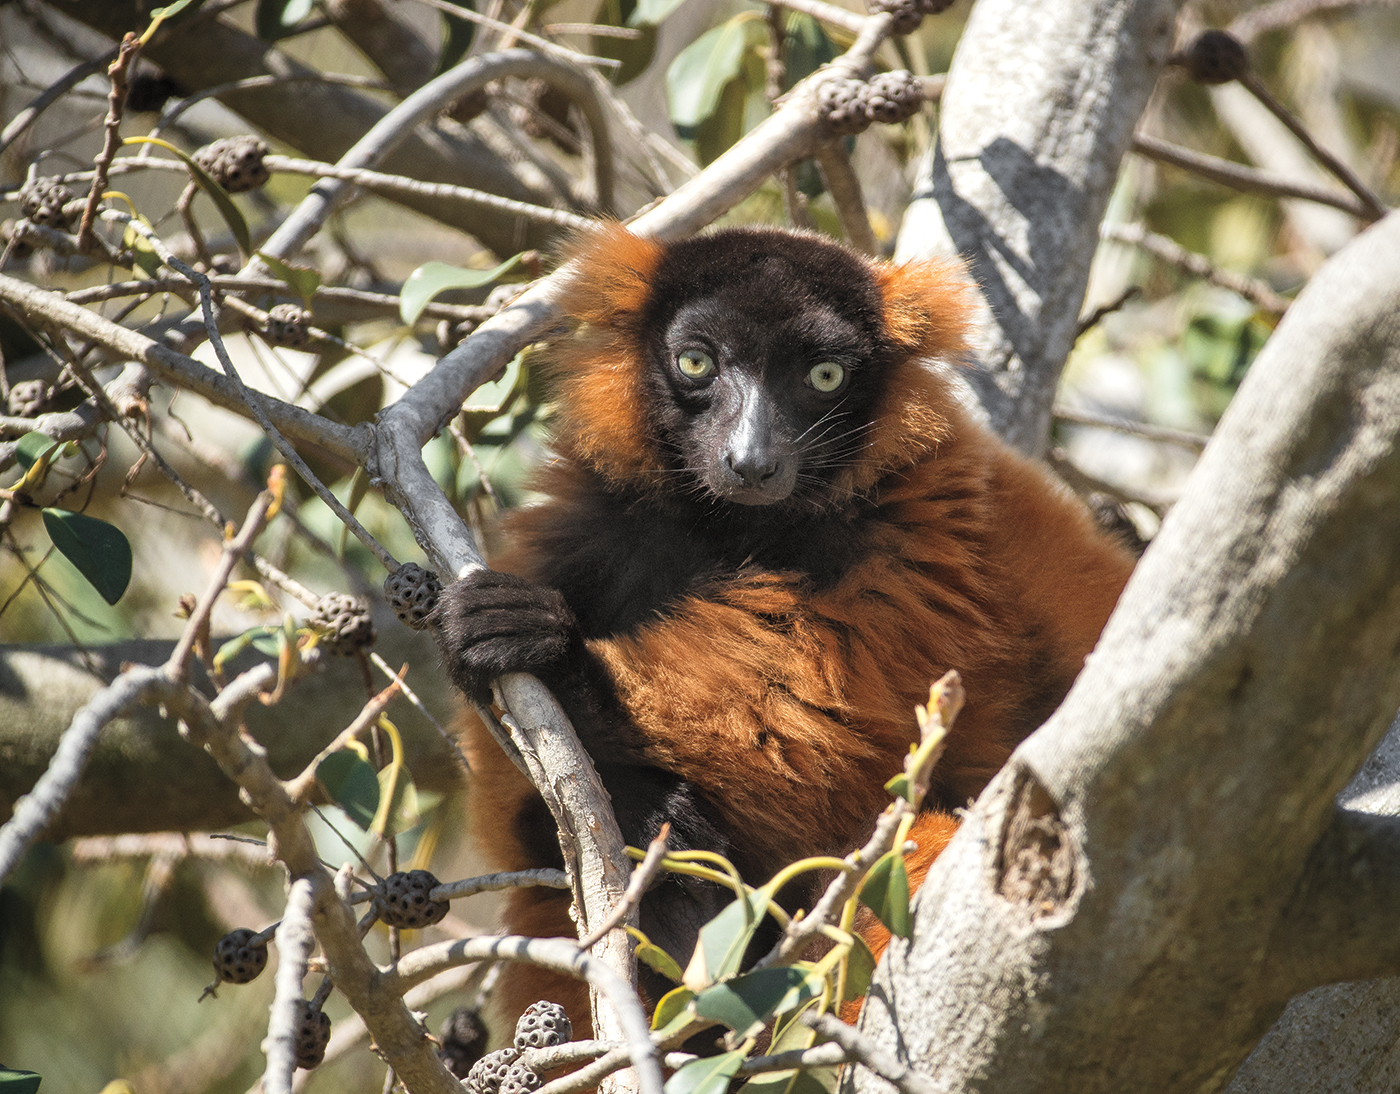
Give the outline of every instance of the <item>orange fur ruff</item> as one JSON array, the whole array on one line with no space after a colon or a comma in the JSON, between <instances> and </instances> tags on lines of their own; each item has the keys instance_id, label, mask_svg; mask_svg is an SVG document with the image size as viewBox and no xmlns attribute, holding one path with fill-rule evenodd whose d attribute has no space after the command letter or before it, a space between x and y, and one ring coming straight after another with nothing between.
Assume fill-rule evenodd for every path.
<instances>
[{"instance_id":1,"label":"orange fur ruff","mask_svg":"<svg viewBox=\"0 0 1400 1094\"><path fill-rule=\"evenodd\" d=\"M905 352L891 379L867 449L841 479L831 507L868 523L879 544L833 586L812 593L797 573L737 573L704 598L692 596L632 633L588 643L607 670L644 743L641 761L675 772L705 790L743 851L740 869L771 871L801 856L845 853L862 842L889 796L883 788L917 737L914 706L926 700L930 683L952 667L962 674L968 698L934 776L943 801L975 798L1022 738L1058 704L1097 639L1133 562L1047 470L1014 452L970 419L929 360L963 353L971 293L954 264L920 263L870 266L883 299L888 334ZM613 227L583 241L563 306L583 326L553 354L560 399L559 457L540 477L548 501L510 517L515 548L503 567L532 577L538 564L532 542L562 514L587 519L569 506L581 480L593 472L643 498L654 489L661 456L647 426L638 325L664 246ZM466 732L474 774L470 808L474 833L495 869L526 869L539 857L508 825L531 788L477 724ZM587 1002L581 987L524 966L510 969L496 1006L507 1017L540 997L564 1001L578 1029L586 1028ZM512 895L503 918L511 932L572 934L563 899L526 890ZM918 822L918 881L957 827L948 814L929 813ZM876 923L865 934L879 952L888 940Z\"/></svg>"}]
</instances>

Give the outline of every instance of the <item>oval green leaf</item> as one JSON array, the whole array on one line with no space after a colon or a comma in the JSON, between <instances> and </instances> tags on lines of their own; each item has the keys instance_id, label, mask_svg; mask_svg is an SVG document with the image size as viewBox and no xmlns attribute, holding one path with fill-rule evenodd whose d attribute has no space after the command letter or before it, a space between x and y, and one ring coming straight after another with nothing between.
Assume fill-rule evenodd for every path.
<instances>
[{"instance_id":1,"label":"oval green leaf","mask_svg":"<svg viewBox=\"0 0 1400 1094\"><path fill-rule=\"evenodd\" d=\"M666 81L672 121L682 136L688 137L717 110L726 85L740 75L746 52L766 46L768 32L765 22L755 12L744 12L707 32L679 54L667 70Z\"/></svg>"},{"instance_id":2,"label":"oval green leaf","mask_svg":"<svg viewBox=\"0 0 1400 1094\"><path fill-rule=\"evenodd\" d=\"M29 432L20 437L16 443L15 455L22 468L27 471L41 460L50 459L55 449L62 443L39 432Z\"/></svg>"},{"instance_id":3,"label":"oval green leaf","mask_svg":"<svg viewBox=\"0 0 1400 1094\"><path fill-rule=\"evenodd\" d=\"M683 973L679 965L674 958L650 941L638 944L634 951L637 959L671 981L679 983L683 977Z\"/></svg>"},{"instance_id":4,"label":"oval green leaf","mask_svg":"<svg viewBox=\"0 0 1400 1094\"><path fill-rule=\"evenodd\" d=\"M876 963L876 959L865 940L859 935L853 935L853 944L847 956L846 978L843 1001L850 1001L862 997L868 992Z\"/></svg>"},{"instance_id":5,"label":"oval green leaf","mask_svg":"<svg viewBox=\"0 0 1400 1094\"><path fill-rule=\"evenodd\" d=\"M695 1000L696 1013L703 1017L719 1021L746 1038L762 1028L773 1014L791 1010L817 995L822 989L823 979L799 968L787 966L759 969L717 984L698 994Z\"/></svg>"},{"instance_id":6,"label":"oval green leaf","mask_svg":"<svg viewBox=\"0 0 1400 1094\"><path fill-rule=\"evenodd\" d=\"M422 265L411 273L401 289L400 302L401 317L406 324L413 324L430 301L439 294L450 289L480 287L496 280L519 263L522 255L518 254L489 270L468 269L434 261Z\"/></svg>"},{"instance_id":7,"label":"oval green leaf","mask_svg":"<svg viewBox=\"0 0 1400 1094\"><path fill-rule=\"evenodd\" d=\"M652 1019L652 1028L658 1032L658 1037L663 1041L673 1025L678 1029L690 1019L689 1006L696 994L688 988L678 987L666 993L657 1004Z\"/></svg>"},{"instance_id":8,"label":"oval green leaf","mask_svg":"<svg viewBox=\"0 0 1400 1094\"><path fill-rule=\"evenodd\" d=\"M384 766L378 773L379 793L379 804L371 825L371 831L387 839L408 830L418 823L419 811L415 785L407 766L397 759Z\"/></svg>"},{"instance_id":9,"label":"oval green leaf","mask_svg":"<svg viewBox=\"0 0 1400 1094\"><path fill-rule=\"evenodd\" d=\"M323 280L318 270L305 267L295 267L290 265L273 255L258 251L256 256L277 277L284 282L309 305L311 299Z\"/></svg>"},{"instance_id":10,"label":"oval green leaf","mask_svg":"<svg viewBox=\"0 0 1400 1094\"><path fill-rule=\"evenodd\" d=\"M694 1060L678 1069L665 1084L664 1094L725 1094L729 1083L737 1073L747 1055L743 1050L736 1050L722 1055Z\"/></svg>"},{"instance_id":11,"label":"oval green leaf","mask_svg":"<svg viewBox=\"0 0 1400 1094\"><path fill-rule=\"evenodd\" d=\"M376 817L380 802L380 783L372 766L353 752L342 750L330 754L318 764L316 771L317 778L334 804L340 807L353 822L363 829L368 830Z\"/></svg>"},{"instance_id":12,"label":"oval green leaf","mask_svg":"<svg viewBox=\"0 0 1400 1094\"><path fill-rule=\"evenodd\" d=\"M107 603L115 605L129 585L132 569L132 555L129 542L121 531L106 521L66 510L47 508L41 512L44 525L55 548L71 562Z\"/></svg>"},{"instance_id":13,"label":"oval green leaf","mask_svg":"<svg viewBox=\"0 0 1400 1094\"><path fill-rule=\"evenodd\" d=\"M686 986L698 991L715 982L734 975L738 970L747 947L767 910L772 895L762 889L749 893L746 899L735 899L700 929L697 946L683 977Z\"/></svg>"},{"instance_id":14,"label":"oval green leaf","mask_svg":"<svg viewBox=\"0 0 1400 1094\"><path fill-rule=\"evenodd\" d=\"M684 0L639 0L627 21L628 25L634 27L658 25L684 2Z\"/></svg>"},{"instance_id":15,"label":"oval green leaf","mask_svg":"<svg viewBox=\"0 0 1400 1094\"><path fill-rule=\"evenodd\" d=\"M908 876L902 851L896 850L887 853L878 860L869 872L859 894L859 900L872 910L891 933L906 939L911 935L911 920L909 906L910 894Z\"/></svg>"}]
</instances>

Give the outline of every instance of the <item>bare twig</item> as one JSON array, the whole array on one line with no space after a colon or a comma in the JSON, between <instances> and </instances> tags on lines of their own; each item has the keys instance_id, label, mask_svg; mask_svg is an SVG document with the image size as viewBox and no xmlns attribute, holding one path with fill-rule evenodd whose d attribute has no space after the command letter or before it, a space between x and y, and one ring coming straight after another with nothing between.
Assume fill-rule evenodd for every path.
<instances>
[{"instance_id":1,"label":"bare twig","mask_svg":"<svg viewBox=\"0 0 1400 1094\"><path fill-rule=\"evenodd\" d=\"M380 715L401 689L402 679L408 668L405 664L391 684L370 698L360 712L347 728L343 730L310 761L300 775L286 783L286 791L293 801L299 803L307 801L316 784L317 770L320 763L333 753L345 748L348 743L377 723Z\"/></svg>"},{"instance_id":2,"label":"bare twig","mask_svg":"<svg viewBox=\"0 0 1400 1094\"><path fill-rule=\"evenodd\" d=\"M836 1042L856 1061L895 1086L903 1094L939 1094L938 1089L929 1079L915 1072L896 1057L870 1042L855 1029L830 1014L815 1014L809 1011L802 1014L800 1020L818 1033L824 1040Z\"/></svg>"},{"instance_id":3,"label":"bare twig","mask_svg":"<svg viewBox=\"0 0 1400 1094\"><path fill-rule=\"evenodd\" d=\"M1313 157L1349 189L1358 199L1366 211L1365 220L1369 222L1380 219L1388 210L1357 175L1342 161L1319 145L1305 126L1281 101L1276 98L1253 72L1247 72L1238 80L1261 103L1305 146Z\"/></svg>"},{"instance_id":4,"label":"bare twig","mask_svg":"<svg viewBox=\"0 0 1400 1094\"><path fill-rule=\"evenodd\" d=\"M140 361L165 377L204 396L216 405L255 417L232 381L190 357L176 352L146 336L113 323L86 308L67 302L61 295L0 274L0 299L27 315L75 332L85 339L96 342L118 358ZM348 427L330 422L303 409L259 393L253 396L278 427L298 439L313 443L342 458L357 460L357 437L363 440L367 431L362 427Z\"/></svg>"},{"instance_id":5,"label":"bare twig","mask_svg":"<svg viewBox=\"0 0 1400 1094\"><path fill-rule=\"evenodd\" d=\"M1187 149L1145 134L1138 134L1133 138L1131 150L1150 159L1177 167L1217 183L1243 192L1283 198L1298 198L1337 208L1362 220L1368 220L1368 210L1353 196L1341 191L1307 182L1288 179L1265 170L1236 163L1232 161Z\"/></svg>"},{"instance_id":6,"label":"bare twig","mask_svg":"<svg viewBox=\"0 0 1400 1094\"><path fill-rule=\"evenodd\" d=\"M50 106L65 94L89 76L101 71L117 57L119 47L114 47L98 57L76 66L48 87L17 114L0 132L0 152L4 151L15 140Z\"/></svg>"},{"instance_id":7,"label":"bare twig","mask_svg":"<svg viewBox=\"0 0 1400 1094\"><path fill-rule=\"evenodd\" d=\"M505 213L573 229L590 229L596 224L592 219L567 211L522 202L468 187L439 183L431 183L362 168L352 168L274 154L265 157L264 162L271 171L343 180L372 191L388 194L410 195L460 201L478 205Z\"/></svg>"},{"instance_id":8,"label":"bare twig","mask_svg":"<svg viewBox=\"0 0 1400 1094\"><path fill-rule=\"evenodd\" d=\"M1103 238L1140 247L1157 258L1191 276L1197 277L1233 291L1263 310L1279 316L1286 311L1291 301L1260 280L1221 269L1204 256L1191 252L1166 236L1150 232L1141 225L1106 224L1100 229Z\"/></svg>"},{"instance_id":9,"label":"bare twig","mask_svg":"<svg viewBox=\"0 0 1400 1094\"><path fill-rule=\"evenodd\" d=\"M1141 292L1140 286L1133 285L1126 288L1114 299L1096 308L1088 315L1081 317L1077 326L1075 336L1076 341L1089 331L1098 326L1107 316L1115 313L1123 308L1127 303Z\"/></svg>"},{"instance_id":10,"label":"bare twig","mask_svg":"<svg viewBox=\"0 0 1400 1094\"><path fill-rule=\"evenodd\" d=\"M265 490L257 496L238 534L225 542L220 563L191 615L165 667L173 680L183 683L189 674L188 658L198 633L207 622L216 600L223 591L234 568L262 529L264 520L274 500L273 494Z\"/></svg>"},{"instance_id":11,"label":"bare twig","mask_svg":"<svg viewBox=\"0 0 1400 1094\"><path fill-rule=\"evenodd\" d=\"M836 206L847 240L852 246L866 255L874 257L879 255L879 246L869 221L860 184L844 146L840 141L829 141L818 149L817 158L829 192Z\"/></svg>"},{"instance_id":12,"label":"bare twig","mask_svg":"<svg viewBox=\"0 0 1400 1094\"><path fill-rule=\"evenodd\" d=\"M541 76L558 86L579 105L592 132L596 170L596 200L603 209L612 208L612 153L606 118L590 80L570 65L524 50L511 50L466 60L424 86L384 116L339 161L340 168L370 168L387 156L420 122L432 116L457 97L501 78ZM264 245L263 252L285 259L296 253L325 221L350 187L340 180L318 184Z\"/></svg>"},{"instance_id":13,"label":"bare twig","mask_svg":"<svg viewBox=\"0 0 1400 1094\"><path fill-rule=\"evenodd\" d=\"M96 693L75 715L48 767L30 792L16 803L12 816L0 829L0 881L15 868L27 848L54 820L80 778L87 761L103 727L132 707L159 697L171 687L169 679L161 668L138 667L130 670Z\"/></svg>"},{"instance_id":14,"label":"bare twig","mask_svg":"<svg viewBox=\"0 0 1400 1094\"><path fill-rule=\"evenodd\" d=\"M1369 6L1394 5L1398 0L1275 0L1243 13L1229 24L1228 32L1247 45L1263 34L1286 28L1311 17L1345 9Z\"/></svg>"},{"instance_id":15,"label":"bare twig","mask_svg":"<svg viewBox=\"0 0 1400 1094\"><path fill-rule=\"evenodd\" d=\"M1162 494L1151 494L1141 491L1134 491L1089 474L1076 466L1062 449L1053 448L1046 454L1046 461L1066 483L1080 495L1095 493L1106 494L1120 502L1141 504L1161 518L1175 503L1176 498Z\"/></svg>"},{"instance_id":16,"label":"bare twig","mask_svg":"<svg viewBox=\"0 0 1400 1094\"><path fill-rule=\"evenodd\" d=\"M643 895L660 869L667 850L667 843L670 832L669 822L663 822L660 832L651 842L643 859L634 869L626 889L611 914L579 940L580 949L588 950L626 920L632 908L638 905Z\"/></svg>"},{"instance_id":17,"label":"bare twig","mask_svg":"<svg viewBox=\"0 0 1400 1094\"><path fill-rule=\"evenodd\" d=\"M1210 439L1208 435L1110 416L1072 408L1057 404L1052 411L1056 420L1143 437L1150 440L1164 442L1199 451L1203 449Z\"/></svg>"},{"instance_id":18,"label":"bare twig","mask_svg":"<svg viewBox=\"0 0 1400 1094\"><path fill-rule=\"evenodd\" d=\"M120 44L116 58L108 68L111 84L108 113L104 123L104 144L95 161L95 174L82 215L77 235L80 249L87 251L93 241L93 223L99 202L106 188L107 170L121 145L120 128L128 87L127 78L130 67L141 51L141 42L134 34L128 33Z\"/></svg>"},{"instance_id":19,"label":"bare twig","mask_svg":"<svg viewBox=\"0 0 1400 1094\"><path fill-rule=\"evenodd\" d=\"M822 0L769 0L771 5L806 15L852 34L860 34L866 18L857 13Z\"/></svg>"}]
</instances>

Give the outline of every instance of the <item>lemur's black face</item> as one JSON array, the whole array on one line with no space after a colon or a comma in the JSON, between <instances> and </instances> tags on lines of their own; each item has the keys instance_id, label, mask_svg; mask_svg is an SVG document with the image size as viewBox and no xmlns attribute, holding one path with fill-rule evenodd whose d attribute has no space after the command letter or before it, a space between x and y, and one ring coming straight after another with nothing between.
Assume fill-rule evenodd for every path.
<instances>
[{"instance_id":1,"label":"lemur's black face","mask_svg":"<svg viewBox=\"0 0 1400 1094\"><path fill-rule=\"evenodd\" d=\"M866 445L887 355L881 335L878 292L861 261L818 239L765 232L743 232L701 237L673 247L658 276L649 312L656 426L676 459L678 471L693 476L697 486L718 500L752 506L821 501L824 486Z\"/></svg>"}]
</instances>

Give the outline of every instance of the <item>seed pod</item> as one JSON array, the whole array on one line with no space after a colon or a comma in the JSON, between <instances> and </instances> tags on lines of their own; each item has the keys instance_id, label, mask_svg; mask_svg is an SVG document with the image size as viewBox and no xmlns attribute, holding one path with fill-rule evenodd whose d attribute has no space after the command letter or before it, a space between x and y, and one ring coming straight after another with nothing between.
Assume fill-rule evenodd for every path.
<instances>
[{"instance_id":1,"label":"seed pod","mask_svg":"<svg viewBox=\"0 0 1400 1094\"><path fill-rule=\"evenodd\" d=\"M300 1001L300 1011L294 1032L297 1067L309 1070L316 1067L323 1061L330 1035L331 1025L329 1017L309 999Z\"/></svg>"},{"instance_id":2,"label":"seed pod","mask_svg":"<svg viewBox=\"0 0 1400 1094\"><path fill-rule=\"evenodd\" d=\"M923 6L918 0L869 0L869 9L874 13L890 12L894 17L892 28L894 35L906 35L916 30L921 23L925 13Z\"/></svg>"},{"instance_id":3,"label":"seed pod","mask_svg":"<svg viewBox=\"0 0 1400 1094\"><path fill-rule=\"evenodd\" d=\"M19 204L24 215L32 223L67 232L70 228L72 217L65 212L65 206L74 200L74 195L68 186L52 178L44 177L35 177L24 183L19 192Z\"/></svg>"},{"instance_id":4,"label":"seed pod","mask_svg":"<svg viewBox=\"0 0 1400 1094\"><path fill-rule=\"evenodd\" d=\"M268 960L267 941L249 928L238 928L226 934L216 943L213 956L213 963L217 980L242 984L252 981L265 969Z\"/></svg>"},{"instance_id":5,"label":"seed pod","mask_svg":"<svg viewBox=\"0 0 1400 1094\"><path fill-rule=\"evenodd\" d=\"M572 1026L564 1008L559 1004L540 1000L530 1006L517 1022L514 1040L515 1047L520 1049L553 1047L568 1042L572 1037Z\"/></svg>"},{"instance_id":6,"label":"seed pod","mask_svg":"<svg viewBox=\"0 0 1400 1094\"><path fill-rule=\"evenodd\" d=\"M244 192L259 188L271 178L264 161L269 147L255 135L241 135L218 140L197 150L191 158L230 194Z\"/></svg>"},{"instance_id":7,"label":"seed pod","mask_svg":"<svg viewBox=\"0 0 1400 1094\"><path fill-rule=\"evenodd\" d=\"M868 105L869 86L864 81L849 79L831 79L821 85L818 97L818 113L826 129L835 135L849 135L861 132L868 128L871 120Z\"/></svg>"},{"instance_id":8,"label":"seed pod","mask_svg":"<svg viewBox=\"0 0 1400 1094\"><path fill-rule=\"evenodd\" d=\"M387 876L375 889L374 905L379 918L388 925L404 929L421 929L441 921L447 914L450 906L448 901L436 901L429 899L429 893L440 884L437 878L425 869L405 872L401 871Z\"/></svg>"},{"instance_id":9,"label":"seed pod","mask_svg":"<svg viewBox=\"0 0 1400 1094\"><path fill-rule=\"evenodd\" d=\"M385 579L384 590L386 599L398 618L404 625L416 630L425 629L428 625L428 617L436 606L442 586L435 574L414 563L403 563L399 569Z\"/></svg>"},{"instance_id":10,"label":"seed pod","mask_svg":"<svg viewBox=\"0 0 1400 1094\"><path fill-rule=\"evenodd\" d=\"M499 1094L531 1094L543 1085L543 1076L519 1060L510 1065L501 1079L499 1087Z\"/></svg>"},{"instance_id":11,"label":"seed pod","mask_svg":"<svg viewBox=\"0 0 1400 1094\"><path fill-rule=\"evenodd\" d=\"M312 341L310 333L310 312L295 303L282 303L270 308L263 334L270 343L296 349L304 348Z\"/></svg>"},{"instance_id":12,"label":"seed pod","mask_svg":"<svg viewBox=\"0 0 1400 1094\"><path fill-rule=\"evenodd\" d=\"M894 70L878 74L869 81L867 108L872 121L890 124L902 121L917 113L924 101L923 87L917 77L905 70Z\"/></svg>"},{"instance_id":13,"label":"seed pod","mask_svg":"<svg viewBox=\"0 0 1400 1094\"><path fill-rule=\"evenodd\" d=\"M512 1047L486 1054L472 1066L463 1084L468 1094L499 1094L502 1081L519 1056L518 1050Z\"/></svg>"},{"instance_id":14,"label":"seed pod","mask_svg":"<svg viewBox=\"0 0 1400 1094\"><path fill-rule=\"evenodd\" d=\"M1195 80L1208 85L1217 85L1237 80L1246 74L1249 68L1248 57L1243 43L1227 31L1212 29L1200 33L1186 50L1182 59L1184 64Z\"/></svg>"},{"instance_id":15,"label":"seed pod","mask_svg":"<svg viewBox=\"0 0 1400 1094\"><path fill-rule=\"evenodd\" d=\"M373 643L377 636L368 606L364 601L346 594L333 593L322 596L308 620L308 625L322 635L320 645L330 655L349 656Z\"/></svg>"}]
</instances>

